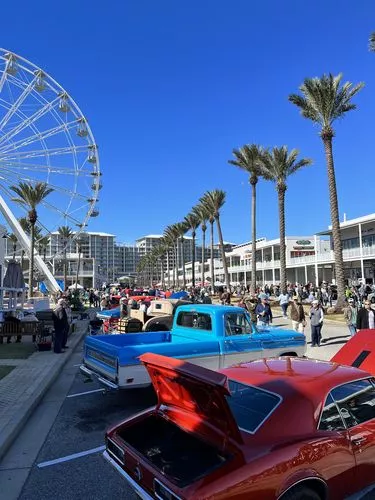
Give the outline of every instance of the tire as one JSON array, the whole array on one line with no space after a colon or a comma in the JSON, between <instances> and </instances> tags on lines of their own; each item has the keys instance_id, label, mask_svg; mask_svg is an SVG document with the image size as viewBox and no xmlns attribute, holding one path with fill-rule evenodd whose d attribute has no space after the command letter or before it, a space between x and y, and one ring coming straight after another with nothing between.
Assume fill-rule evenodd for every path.
<instances>
[{"instance_id":1,"label":"tire","mask_svg":"<svg viewBox=\"0 0 375 500\"><path fill-rule=\"evenodd\" d=\"M301 486L297 486L292 488L285 493L281 498L280 500L322 500L321 496L315 491L310 488L309 488L302 485Z\"/></svg>"}]
</instances>

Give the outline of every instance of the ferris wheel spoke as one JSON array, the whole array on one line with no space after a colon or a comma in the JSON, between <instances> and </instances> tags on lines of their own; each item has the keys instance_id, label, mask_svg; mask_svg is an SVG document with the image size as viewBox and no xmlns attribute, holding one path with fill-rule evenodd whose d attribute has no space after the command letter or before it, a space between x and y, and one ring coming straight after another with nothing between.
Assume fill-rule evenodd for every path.
<instances>
[{"instance_id":1,"label":"ferris wheel spoke","mask_svg":"<svg viewBox=\"0 0 375 500\"><path fill-rule=\"evenodd\" d=\"M8 181L9 184L14 184L15 177L19 181L26 181L32 184L35 184L41 181L40 180L26 176L23 174L19 174L11 170L3 168L0 173L4 180ZM55 191L68 196L75 199L79 199L88 201L88 196L83 195L77 192L52 183L48 181L48 187L52 188Z\"/></svg>"},{"instance_id":2,"label":"ferris wheel spoke","mask_svg":"<svg viewBox=\"0 0 375 500\"><path fill-rule=\"evenodd\" d=\"M53 173L79 176L86 177L94 177L95 175L91 172L81 169L71 169L60 167L55 167L51 165L45 164L22 163L6 160L3 161L0 157L0 173L4 165L6 167L11 167L15 170L19 170L23 171L28 170L35 172Z\"/></svg>"},{"instance_id":3,"label":"ferris wheel spoke","mask_svg":"<svg viewBox=\"0 0 375 500\"><path fill-rule=\"evenodd\" d=\"M43 116L53 108L59 101L59 95L55 99L50 102L47 102L42 108L25 120L19 125L5 134L0 138L0 146L5 140L9 140L18 134L23 130L28 127Z\"/></svg>"},{"instance_id":4,"label":"ferris wheel spoke","mask_svg":"<svg viewBox=\"0 0 375 500\"><path fill-rule=\"evenodd\" d=\"M23 91L20 95L0 122L0 130L2 130L19 108L21 105L32 91L36 81L35 77L24 89Z\"/></svg>"},{"instance_id":5,"label":"ferris wheel spoke","mask_svg":"<svg viewBox=\"0 0 375 500\"><path fill-rule=\"evenodd\" d=\"M76 224L80 224L82 222L72 216L68 213L67 212L60 209L44 200L41 204L46 208L47 208L57 213L65 219L69 219Z\"/></svg>"},{"instance_id":6,"label":"ferris wheel spoke","mask_svg":"<svg viewBox=\"0 0 375 500\"><path fill-rule=\"evenodd\" d=\"M61 132L68 132L73 128L77 126L78 120L74 120L67 123L63 123L60 125L44 131L39 133L34 134L28 137L12 143L8 144L2 148L0 148L0 156L7 152L16 150L24 147L36 141L44 140Z\"/></svg>"},{"instance_id":7,"label":"ferris wheel spoke","mask_svg":"<svg viewBox=\"0 0 375 500\"><path fill-rule=\"evenodd\" d=\"M46 155L46 150L36 150L35 151L29 150L21 152L15 152L13 151L5 153L1 153L1 157L6 161L8 159L15 159L45 157ZM87 145L82 146L78 146L72 145L74 146L69 146L61 148L48 149L48 156L54 156L74 153L84 152L88 150Z\"/></svg>"}]
</instances>

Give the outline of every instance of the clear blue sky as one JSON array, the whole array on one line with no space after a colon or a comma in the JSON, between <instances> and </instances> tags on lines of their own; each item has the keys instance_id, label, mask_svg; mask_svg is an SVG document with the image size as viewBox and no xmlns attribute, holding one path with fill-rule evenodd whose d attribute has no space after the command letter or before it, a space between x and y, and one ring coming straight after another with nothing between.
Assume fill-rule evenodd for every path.
<instances>
[{"instance_id":1,"label":"clear blue sky","mask_svg":"<svg viewBox=\"0 0 375 500\"><path fill-rule=\"evenodd\" d=\"M160 233L169 224L180 221L206 190L221 188L227 192L227 202L222 211L223 236L226 241L242 242L250 239L250 190L246 174L227 164L232 149L250 141L269 146L286 144L314 160L314 165L291 177L286 201L287 233L291 235L307 235L326 228L330 222L326 169L321 141L313 125L300 117L298 111L287 99L289 93L296 91L304 77L318 76L325 72L344 72L344 79L366 82L365 88L355 100L359 108L337 124L334 148L341 216L344 212L351 218L374 212L374 181L375 55L368 52L368 36L375 28L375 4L373 0L317 0L310 2L295 0L184 0L118 0L104 2L97 0L68 0L61 2L22 0L2 3L1 46L25 57L46 70L71 94L88 118L99 146L104 186L100 199L101 216L90 225L89 229L116 233L119 241L131 242L147 233ZM258 236L278 237L278 226L276 192L272 184L260 183L258 191Z\"/></svg>"}]
</instances>

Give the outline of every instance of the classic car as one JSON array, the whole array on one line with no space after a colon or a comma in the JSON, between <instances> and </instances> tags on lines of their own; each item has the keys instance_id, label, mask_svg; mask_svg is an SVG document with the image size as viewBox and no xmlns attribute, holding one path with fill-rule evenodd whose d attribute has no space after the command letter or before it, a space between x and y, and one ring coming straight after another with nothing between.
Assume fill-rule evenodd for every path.
<instances>
[{"instance_id":1,"label":"classic car","mask_svg":"<svg viewBox=\"0 0 375 500\"><path fill-rule=\"evenodd\" d=\"M139 310L130 310L130 317L140 319L143 324L142 330L146 332L151 331L170 331L173 325L173 320L175 312L180 305L189 304L189 302L185 300L175 299L158 299L151 301L147 313Z\"/></svg>"},{"instance_id":2,"label":"classic car","mask_svg":"<svg viewBox=\"0 0 375 500\"><path fill-rule=\"evenodd\" d=\"M189 360L194 363L216 370L240 362L267 356L292 355L304 356L306 349L306 339L304 335L291 330L265 329L260 332L252 323L248 312L240 307L190 304L177 307L172 330L168 331L138 333L123 335L104 335L85 338L83 361L80 370L87 377L95 377L103 384L112 389L123 389L146 386L152 384L147 371L139 359L140 355L146 352L152 352Z\"/></svg>"},{"instance_id":3,"label":"classic car","mask_svg":"<svg viewBox=\"0 0 375 500\"><path fill-rule=\"evenodd\" d=\"M106 435L106 449L103 455L142 499L194 500L225 500L341 500L345 498L361 498L360 494L368 491L375 482L375 398L374 363L371 374L356 367L302 358L266 358L238 364L217 372L180 360L149 353L141 356L141 360L147 368L158 398L156 406L140 413L111 428ZM358 365L364 356L358 349L350 359Z\"/></svg>"}]
</instances>

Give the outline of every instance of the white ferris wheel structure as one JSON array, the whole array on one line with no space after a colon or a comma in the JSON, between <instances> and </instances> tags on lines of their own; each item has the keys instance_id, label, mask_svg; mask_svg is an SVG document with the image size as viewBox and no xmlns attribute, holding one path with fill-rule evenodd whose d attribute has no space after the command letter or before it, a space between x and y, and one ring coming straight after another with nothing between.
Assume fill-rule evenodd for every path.
<instances>
[{"instance_id":1,"label":"white ferris wheel structure","mask_svg":"<svg viewBox=\"0 0 375 500\"><path fill-rule=\"evenodd\" d=\"M75 232L75 238L85 229L91 217L96 217L99 213L96 207L99 192L102 186L98 150L95 140L87 120L71 96L50 76L43 70L25 59L9 51L0 48L0 210L24 251L30 256L30 239L20 225L18 218L26 215L27 211L12 201L15 195L11 188L23 181L32 185L43 182L53 189L52 193L37 207L39 234L49 235L60 226L70 226ZM59 286L41 256L35 251L35 264L45 277L47 287L54 292L60 290Z\"/></svg>"}]
</instances>

